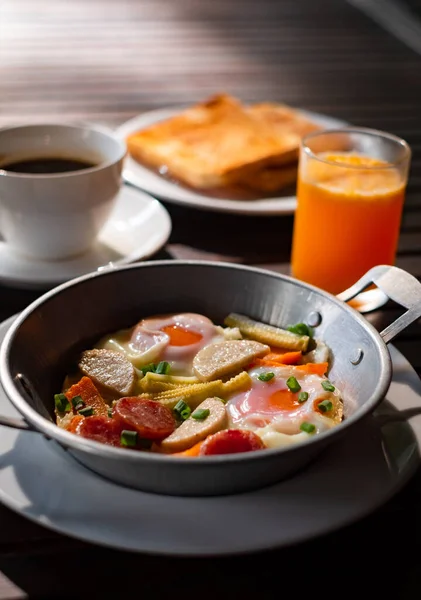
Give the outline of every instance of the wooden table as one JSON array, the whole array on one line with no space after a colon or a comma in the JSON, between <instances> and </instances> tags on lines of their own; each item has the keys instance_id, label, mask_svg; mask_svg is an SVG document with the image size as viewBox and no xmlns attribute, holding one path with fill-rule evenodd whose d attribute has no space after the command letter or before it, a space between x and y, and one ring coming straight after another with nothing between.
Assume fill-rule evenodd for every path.
<instances>
[{"instance_id":1,"label":"wooden table","mask_svg":"<svg viewBox=\"0 0 421 600\"><path fill-rule=\"evenodd\" d=\"M90 120L114 126L145 110L202 99L217 91L227 91L247 101L277 100L344 119L355 124L386 130L405 138L413 149L412 169L402 225L397 264L421 278L421 78L421 58L343 0L215 0L208 2L197 0L1 0L0 5L0 126L23 122ZM294 586L297 594L325 593L339 585L350 593L376 592L377 597L418 598L421 581L421 470L400 493L373 514L354 525L316 540L287 549L224 559L170 559L118 552L69 539L35 525L0 506L0 598L49 597L124 597L129 594L159 598L175 591L195 597L194 585L200 585L200 597L277 598ZM213 258L263 266L288 273L293 217L244 217L203 212L167 204L174 225L169 243L159 256ZM0 286L0 316L1 320L19 311L40 294ZM421 327L417 322L397 338L396 345L421 374ZM369 317L380 329L397 315L397 308L389 304Z\"/></svg>"}]
</instances>

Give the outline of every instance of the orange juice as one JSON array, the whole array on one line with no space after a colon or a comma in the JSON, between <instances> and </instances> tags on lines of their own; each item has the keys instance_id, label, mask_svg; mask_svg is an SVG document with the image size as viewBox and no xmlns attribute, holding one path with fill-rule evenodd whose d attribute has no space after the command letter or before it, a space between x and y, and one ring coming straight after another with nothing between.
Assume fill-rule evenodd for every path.
<instances>
[{"instance_id":1,"label":"orange juice","mask_svg":"<svg viewBox=\"0 0 421 600\"><path fill-rule=\"evenodd\" d=\"M335 294L347 289L372 267L379 264L393 264L395 260L406 183L398 169L388 163L355 153L325 152L300 167L297 191L297 209L295 214L292 253L292 274L297 278Z\"/></svg>"}]
</instances>

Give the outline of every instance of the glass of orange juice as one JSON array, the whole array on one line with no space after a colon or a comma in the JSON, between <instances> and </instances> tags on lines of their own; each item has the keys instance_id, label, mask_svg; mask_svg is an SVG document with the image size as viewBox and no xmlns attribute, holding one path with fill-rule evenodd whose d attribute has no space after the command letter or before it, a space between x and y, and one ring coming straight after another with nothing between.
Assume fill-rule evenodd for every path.
<instances>
[{"instance_id":1,"label":"glass of orange juice","mask_svg":"<svg viewBox=\"0 0 421 600\"><path fill-rule=\"evenodd\" d=\"M372 267L381 264L394 264L411 155L410 148L404 140L384 132L362 128L346 128L312 133L303 139L300 151L297 190L297 208L295 212L292 251L292 275L298 279L314 285L334 294L338 294L348 288Z\"/></svg>"}]
</instances>

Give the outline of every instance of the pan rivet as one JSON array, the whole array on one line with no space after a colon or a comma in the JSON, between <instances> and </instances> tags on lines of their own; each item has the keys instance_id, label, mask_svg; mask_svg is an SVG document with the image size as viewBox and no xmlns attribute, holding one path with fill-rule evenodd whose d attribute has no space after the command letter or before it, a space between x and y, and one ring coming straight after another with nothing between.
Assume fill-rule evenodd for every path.
<instances>
[{"instance_id":1,"label":"pan rivet","mask_svg":"<svg viewBox=\"0 0 421 600\"><path fill-rule=\"evenodd\" d=\"M321 324L322 319L322 315L318 312L314 311L309 314L307 320L307 324L312 327L316 327Z\"/></svg>"},{"instance_id":2,"label":"pan rivet","mask_svg":"<svg viewBox=\"0 0 421 600\"><path fill-rule=\"evenodd\" d=\"M359 348L359 349L356 350L354 356L353 355L350 359L350 362L354 365L358 365L361 361L364 355L364 354L363 350Z\"/></svg>"}]
</instances>

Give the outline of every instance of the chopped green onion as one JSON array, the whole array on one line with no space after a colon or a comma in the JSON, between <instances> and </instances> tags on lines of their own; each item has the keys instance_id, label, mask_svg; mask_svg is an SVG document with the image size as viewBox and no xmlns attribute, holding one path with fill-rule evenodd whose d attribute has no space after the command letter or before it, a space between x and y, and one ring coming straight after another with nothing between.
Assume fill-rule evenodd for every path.
<instances>
[{"instance_id":1,"label":"chopped green onion","mask_svg":"<svg viewBox=\"0 0 421 600\"><path fill-rule=\"evenodd\" d=\"M322 381L322 384L321 384L324 390L327 391L331 392L335 391L335 388L329 380Z\"/></svg>"},{"instance_id":2,"label":"chopped green onion","mask_svg":"<svg viewBox=\"0 0 421 600\"><path fill-rule=\"evenodd\" d=\"M80 395L76 396L71 399L72 406L76 409L74 410L79 410L85 406L85 403Z\"/></svg>"},{"instance_id":3,"label":"chopped green onion","mask_svg":"<svg viewBox=\"0 0 421 600\"><path fill-rule=\"evenodd\" d=\"M308 392L307 392L303 391L305 392L300 392L298 396L298 402L301 403L302 403L308 400L309 395Z\"/></svg>"},{"instance_id":4,"label":"chopped green onion","mask_svg":"<svg viewBox=\"0 0 421 600\"><path fill-rule=\"evenodd\" d=\"M112 418L113 417L113 413L111 408L108 408L107 413L109 418Z\"/></svg>"},{"instance_id":5,"label":"chopped green onion","mask_svg":"<svg viewBox=\"0 0 421 600\"><path fill-rule=\"evenodd\" d=\"M80 415L87 417L88 416L92 416L94 413L93 407L89 406L87 406L78 411Z\"/></svg>"},{"instance_id":6,"label":"chopped green onion","mask_svg":"<svg viewBox=\"0 0 421 600\"><path fill-rule=\"evenodd\" d=\"M310 434L314 432L316 428L315 425L308 422L303 422L300 427L300 430Z\"/></svg>"},{"instance_id":7,"label":"chopped green onion","mask_svg":"<svg viewBox=\"0 0 421 600\"><path fill-rule=\"evenodd\" d=\"M157 374L162 374L166 375L170 372L170 368L171 368L169 363L165 361L161 361L157 366L155 372Z\"/></svg>"},{"instance_id":8,"label":"chopped green onion","mask_svg":"<svg viewBox=\"0 0 421 600\"><path fill-rule=\"evenodd\" d=\"M301 387L297 380L294 376L292 376L288 378L286 382L287 387L289 388L291 392L299 392L301 389Z\"/></svg>"},{"instance_id":9,"label":"chopped green onion","mask_svg":"<svg viewBox=\"0 0 421 600\"><path fill-rule=\"evenodd\" d=\"M66 412L70 411L71 407L65 394L61 393L54 395L55 406L58 411L61 412Z\"/></svg>"},{"instance_id":10,"label":"chopped green onion","mask_svg":"<svg viewBox=\"0 0 421 600\"><path fill-rule=\"evenodd\" d=\"M197 420L204 420L209 416L210 412L210 410L208 409L197 409L196 411L191 414L191 417Z\"/></svg>"},{"instance_id":11,"label":"chopped green onion","mask_svg":"<svg viewBox=\"0 0 421 600\"><path fill-rule=\"evenodd\" d=\"M327 400L324 400L318 404L318 409L323 413L331 411L333 409L333 405L331 401Z\"/></svg>"},{"instance_id":12,"label":"chopped green onion","mask_svg":"<svg viewBox=\"0 0 421 600\"><path fill-rule=\"evenodd\" d=\"M294 325L292 325L287 327L287 330L293 333L300 335L306 335L312 338L314 334L313 329L306 324L304 323L298 323Z\"/></svg>"},{"instance_id":13,"label":"chopped green onion","mask_svg":"<svg viewBox=\"0 0 421 600\"><path fill-rule=\"evenodd\" d=\"M179 400L175 406L174 406L173 410L178 418L185 420L189 417L191 413L191 409L190 408L183 400Z\"/></svg>"},{"instance_id":14,"label":"chopped green onion","mask_svg":"<svg viewBox=\"0 0 421 600\"><path fill-rule=\"evenodd\" d=\"M267 382L271 380L276 375L272 372L268 372L264 373L260 373L262 374L258 375L258 379L261 381Z\"/></svg>"},{"instance_id":15,"label":"chopped green onion","mask_svg":"<svg viewBox=\"0 0 421 600\"><path fill-rule=\"evenodd\" d=\"M55 394L54 397L55 401L60 402L68 401L67 400L67 398L65 394L63 393L57 393L59 394Z\"/></svg>"},{"instance_id":16,"label":"chopped green onion","mask_svg":"<svg viewBox=\"0 0 421 600\"><path fill-rule=\"evenodd\" d=\"M137 443L137 439L138 435L136 431L126 430L122 430L120 438L120 442L121 446L126 447L135 447Z\"/></svg>"},{"instance_id":17,"label":"chopped green onion","mask_svg":"<svg viewBox=\"0 0 421 600\"><path fill-rule=\"evenodd\" d=\"M153 363L150 363L141 367L140 366L140 371L145 375L146 373L151 372L159 374L168 374L171 368L169 363L165 361L162 361L157 365Z\"/></svg>"},{"instance_id":18,"label":"chopped green onion","mask_svg":"<svg viewBox=\"0 0 421 600\"><path fill-rule=\"evenodd\" d=\"M156 365L153 363L151 363L140 367L140 369L144 375L149 372L156 372Z\"/></svg>"},{"instance_id":19,"label":"chopped green onion","mask_svg":"<svg viewBox=\"0 0 421 600\"><path fill-rule=\"evenodd\" d=\"M61 394L56 394L54 395L55 405L58 411L61 412L67 412L71 410L71 406L65 394L59 393Z\"/></svg>"}]
</instances>

